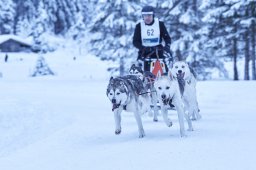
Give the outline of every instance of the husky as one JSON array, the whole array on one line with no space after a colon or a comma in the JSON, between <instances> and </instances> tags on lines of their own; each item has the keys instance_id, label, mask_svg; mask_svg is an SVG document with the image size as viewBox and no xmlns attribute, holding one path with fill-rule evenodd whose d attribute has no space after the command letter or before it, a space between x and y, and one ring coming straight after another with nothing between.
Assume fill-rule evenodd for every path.
<instances>
[{"instance_id":1,"label":"husky","mask_svg":"<svg viewBox=\"0 0 256 170\"><path fill-rule=\"evenodd\" d=\"M145 134L142 123L141 119L141 115L146 112L151 111L150 104L150 100L148 95L143 85L143 83L139 77L134 75L126 75L128 76L123 76L114 78L112 77L110 78L106 93L108 97L112 104L112 111L114 112L115 126L115 134L117 135L121 133L121 112L124 110L128 112L133 112L138 126L139 135L139 139L145 136Z\"/></svg>"},{"instance_id":2,"label":"husky","mask_svg":"<svg viewBox=\"0 0 256 170\"><path fill-rule=\"evenodd\" d=\"M196 92L196 78L194 70L193 72L192 70L186 62L182 61L176 61L173 65L172 69L171 70L172 78L178 82L181 95L184 105L186 111L188 111L189 117L193 119L191 120L197 120L201 118L201 116L199 113L200 110L199 109Z\"/></svg>"},{"instance_id":3,"label":"husky","mask_svg":"<svg viewBox=\"0 0 256 170\"><path fill-rule=\"evenodd\" d=\"M189 129L187 130L192 131L193 131L192 123L187 114L185 114L184 109L182 102L181 96L179 88L177 81L173 81L169 76L159 76L161 77L157 77L157 78L154 85L157 92L158 99L160 102L162 115L165 123L168 127L171 127L172 126L172 122L168 117L168 107L170 107L170 101L172 101L172 103L175 107L178 115L179 124L180 128L180 133L181 137L185 136L184 120L184 116L187 121Z\"/></svg>"},{"instance_id":4,"label":"husky","mask_svg":"<svg viewBox=\"0 0 256 170\"><path fill-rule=\"evenodd\" d=\"M158 120L157 116L158 114L158 109L159 111L157 104L157 98L156 91L154 87L154 81L156 77L155 76L155 75L148 71L143 71L141 66L137 66L134 64L133 64L130 69L129 72L130 75L135 75L139 77L142 81L147 92L148 92L151 99L151 103L153 106L154 113L153 116L153 121L157 122ZM151 113L150 111L149 113Z\"/></svg>"}]
</instances>

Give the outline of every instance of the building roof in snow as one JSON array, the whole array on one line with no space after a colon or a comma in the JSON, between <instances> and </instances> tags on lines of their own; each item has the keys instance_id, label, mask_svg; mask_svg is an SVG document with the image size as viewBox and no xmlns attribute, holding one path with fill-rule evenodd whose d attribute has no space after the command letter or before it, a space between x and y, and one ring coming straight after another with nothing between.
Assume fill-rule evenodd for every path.
<instances>
[{"instance_id":1,"label":"building roof in snow","mask_svg":"<svg viewBox=\"0 0 256 170\"><path fill-rule=\"evenodd\" d=\"M0 44L1 44L9 40L13 40L25 45L32 46L32 40L28 38L24 38L11 34L2 34L4 35L0 35Z\"/></svg>"}]
</instances>

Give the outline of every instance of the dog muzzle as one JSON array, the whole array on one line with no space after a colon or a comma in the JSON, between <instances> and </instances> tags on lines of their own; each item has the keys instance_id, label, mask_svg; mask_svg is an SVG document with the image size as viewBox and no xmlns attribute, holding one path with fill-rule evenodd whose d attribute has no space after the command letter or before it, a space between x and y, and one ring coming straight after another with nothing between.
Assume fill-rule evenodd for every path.
<instances>
[{"instance_id":1,"label":"dog muzzle","mask_svg":"<svg viewBox=\"0 0 256 170\"><path fill-rule=\"evenodd\" d=\"M172 100L169 98L164 98L166 99L162 99L163 104L165 105L169 105L169 102Z\"/></svg>"},{"instance_id":2,"label":"dog muzzle","mask_svg":"<svg viewBox=\"0 0 256 170\"><path fill-rule=\"evenodd\" d=\"M172 103L172 98L170 97L167 98L166 95L162 95L162 97L161 95L162 101L164 105L169 105L171 107L175 107Z\"/></svg>"},{"instance_id":3,"label":"dog muzzle","mask_svg":"<svg viewBox=\"0 0 256 170\"><path fill-rule=\"evenodd\" d=\"M121 104L121 100L119 103L112 103L112 111L113 111L118 108L119 108Z\"/></svg>"},{"instance_id":4,"label":"dog muzzle","mask_svg":"<svg viewBox=\"0 0 256 170\"><path fill-rule=\"evenodd\" d=\"M162 101L164 105L168 105L170 100L170 97L166 98L168 97L164 94L162 96L161 94Z\"/></svg>"},{"instance_id":5,"label":"dog muzzle","mask_svg":"<svg viewBox=\"0 0 256 170\"><path fill-rule=\"evenodd\" d=\"M177 73L176 75L178 79L183 79L185 75L185 72L181 73Z\"/></svg>"}]
</instances>

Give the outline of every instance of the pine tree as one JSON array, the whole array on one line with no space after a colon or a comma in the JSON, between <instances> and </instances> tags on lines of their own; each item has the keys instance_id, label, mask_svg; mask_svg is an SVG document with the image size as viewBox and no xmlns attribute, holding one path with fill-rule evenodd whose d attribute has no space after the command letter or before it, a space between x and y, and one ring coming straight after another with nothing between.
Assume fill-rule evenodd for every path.
<instances>
[{"instance_id":1,"label":"pine tree","mask_svg":"<svg viewBox=\"0 0 256 170\"><path fill-rule=\"evenodd\" d=\"M15 9L15 5L13 1L11 0L1 0L0 3L0 34L12 34L14 31L14 27Z\"/></svg>"},{"instance_id":2,"label":"pine tree","mask_svg":"<svg viewBox=\"0 0 256 170\"><path fill-rule=\"evenodd\" d=\"M230 5L226 4L221 0L211 1L204 3L200 7L204 14L203 20L205 24L204 28L201 30L203 31L205 30L206 41L204 43L205 48L204 49L205 51L209 51L208 55L213 57L214 60L219 61L218 63L222 62L218 59L228 58L232 58L234 62L234 80L238 80L237 61L239 54L238 45L238 36L237 32L239 28L238 27L236 17L236 12L231 13L230 9ZM216 62L216 66L220 69L222 69L222 72L225 73L225 70L222 63L220 68Z\"/></svg>"},{"instance_id":3,"label":"pine tree","mask_svg":"<svg viewBox=\"0 0 256 170\"><path fill-rule=\"evenodd\" d=\"M56 34L60 34L65 35L65 34L68 30L75 22L75 17L77 10L77 2L72 1L68 0L57 0L55 1L56 5L55 13L54 18L55 16L54 25L54 33ZM51 1L55 2L53 0Z\"/></svg>"},{"instance_id":4,"label":"pine tree","mask_svg":"<svg viewBox=\"0 0 256 170\"><path fill-rule=\"evenodd\" d=\"M213 55L212 50L209 46L205 46L210 39L209 34L209 29L202 20L203 16L204 10L200 9L201 6L205 6L203 9L208 7L209 2L194 0L193 1L189 0L174 0L170 1L158 1L158 8L162 17L166 24L167 30L168 28L172 39L171 49L173 53L176 60L185 60L190 63L190 64L199 75L199 79L206 79L210 77L210 69L217 68L222 72L224 76L227 76L226 70L223 69L223 65L218 58Z\"/></svg>"},{"instance_id":5,"label":"pine tree","mask_svg":"<svg viewBox=\"0 0 256 170\"><path fill-rule=\"evenodd\" d=\"M47 15L47 23L48 31L54 33L55 29L55 25L54 25L56 21L56 14L58 10L58 5L56 1L54 0L43 0L44 6L45 11Z\"/></svg>"},{"instance_id":6,"label":"pine tree","mask_svg":"<svg viewBox=\"0 0 256 170\"><path fill-rule=\"evenodd\" d=\"M237 67L236 63L239 58L244 58L245 63L244 68L244 79L248 80L250 79L249 72L249 62L252 57L251 56L250 42L253 42L252 34L254 34L249 30L252 26L255 19L255 8L251 8L255 2L254 0L243 0L241 1L237 0L233 0L225 1L222 0L214 2L214 7L209 8L210 10L205 11L205 19L208 23L212 22L209 28L210 28L213 38L211 38L209 42L213 42L211 48L215 46L216 55L221 58L226 57L231 57L234 62L234 80L239 80L238 74Z\"/></svg>"},{"instance_id":7,"label":"pine tree","mask_svg":"<svg viewBox=\"0 0 256 170\"><path fill-rule=\"evenodd\" d=\"M251 44L252 50L251 54L252 53L251 57L252 61L252 79L255 80L256 80L256 66L255 62L256 58L256 41L255 43L256 37L256 21L253 20L251 26ZM254 6L256 6L255 4ZM255 10L254 12L256 12ZM256 14L255 15L256 17Z\"/></svg>"},{"instance_id":8,"label":"pine tree","mask_svg":"<svg viewBox=\"0 0 256 170\"><path fill-rule=\"evenodd\" d=\"M16 6L15 10L16 12L14 24L14 33L23 36L30 35L32 32L32 27L35 20L36 9L36 5L35 7L37 1L33 0L12 0L15 2Z\"/></svg>"},{"instance_id":9,"label":"pine tree","mask_svg":"<svg viewBox=\"0 0 256 170\"><path fill-rule=\"evenodd\" d=\"M33 32L32 32L34 40L34 50L38 51L38 50L42 52L47 52L49 47L47 41L46 33L47 33L49 28L47 27L48 25L48 20L47 13L45 9L45 7L42 0L40 0L39 3L37 11L36 19L33 28Z\"/></svg>"},{"instance_id":10,"label":"pine tree","mask_svg":"<svg viewBox=\"0 0 256 170\"><path fill-rule=\"evenodd\" d=\"M87 33L86 28L86 26L84 22L84 18L81 12L78 12L76 15L76 21L75 19L76 23L73 26L72 25L67 33L67 36L72 38L73 39L77 41L79 50L79 55L83 54L82 53L82 47L86 45L86 42L87 44L89 40L86 37Z\"/></svg>"},{"instance_id":11,"label":"pine tree","mask_svg":"<svg viewBox=\"0 0 256 170\"><path fill-rule=\"evenodd\" d=\"M16 27L16 31L15 31L17 35L18 35L25 38L30 36L32 33L32 25L28 20L27 18L23 19L25 18L19 17Z\"/></svg>"},{"instance_id":12,"label":"pine tree","mask_svg":"<svg viewBox=\"0 0 256 170\"><path fill-rule=\"evenodd\" d=\"M105 3L99 2L98 1L96 10L97 14L92 23L94 24L91 27L90 32L94 34L93 38L91 41L91 50L95 55L99 57L103 60L110 60L114 61L118 63L123 63L119 60L123 57L126 63L125 68L131 64L126 64L137 58L137 55L133 46L132 41L132 37L135 26L136 18L136 14L141 11L135 2L131 0L126 1L124 0L117 0Z\"/></svg>"},{"instance_id":13,"label":"pine tree","mask_svg":"<svg viewBox=\"0 0 256 170\"><path fill-rule=\"evenodd\" d=\"M252 80L256 80L256 66L255 62L256 58L256 41L255 43L256 37L256 18L255 20L256 16L256 1L250 1L248 4L249 15L250 20L250 24L248 28L248 31L250 35L249 36L251 39L251 56L250 54L251 58L252 63L251 61L252 66L251 64L252 74Z\"/></svg>"},{"instance_id":14,"label":"pine tree","mask_svg":"<svg viewBox=\"0 0 256 170\"><path fill-rule=\"evenodd\" d=\"M39 76L50 75L54 75L54 73L50 68L46 62L44 57L40 55L38 58L38 60L37 60L35 68L31 76L34 77Z\"/></svg>"}]
</instances>

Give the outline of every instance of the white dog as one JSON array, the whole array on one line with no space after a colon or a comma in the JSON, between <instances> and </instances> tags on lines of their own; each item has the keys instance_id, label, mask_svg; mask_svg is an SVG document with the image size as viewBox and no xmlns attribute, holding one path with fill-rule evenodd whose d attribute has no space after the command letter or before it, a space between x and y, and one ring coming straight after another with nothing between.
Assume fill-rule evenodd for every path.
<instances>
[{"instance_id":1,"label":"white dog","mask_svg":"<svg viewBox=\"0 0 256 170\"><path fill-rule=\"evenodd\" d=\"M116 127L115 130L115 134L117 135L121 133L121 112L124 110L129 112L133 112L138 126L139 136L141 138L145 136L145 135L141 119L141 114L151 111L150 104L150 99L146 92L146 90L144 86L143 87L143 83L139 77L134 75L127 75L127 76L112 78L109 81L106 94L112 104L112 110L114 113L115 123Z\"/></svg>"},{"instance_id":2,"label":"white dog","mask_svg":"<svg viewBox=\"0 0 256 170\"><path fill-rule=\"evenodd\" d=\"M201 118L201 115L199 114L199 110L197 98L196 89L196 81L195 77L191 72L189 67L187 63L183 61L178 61L174 63L172 68L171 70L172 78L178 82L181 95L185 108L186 112L187 110L190 118L192 117L192 120L197 120Z\"/></svg>"},{"instance_id":3,"label":"white dog","mask_svg":"<svg viewBox=\"0 0 256 170\"><path fill-rule=\"evenodd\" d=\"M168 127L172 126L172 123L170 119L169 120L167 115L168 113L168 108L170 104L170 101L172 101L172 103L175 107L178 115L178 117L180 128L180 133L181 137L185 136L184 123L184 117L186 118L188 125L189 129L187 130L191 131L193 130L192 123L188 116L188 115L185 114L180 92L178 83L175 81L171 80L169 76L162 76L157 78L154 85L157 92L158 99L160 103L161 107L161 111L165 122Z\"/></svg>"}]
</instances>

